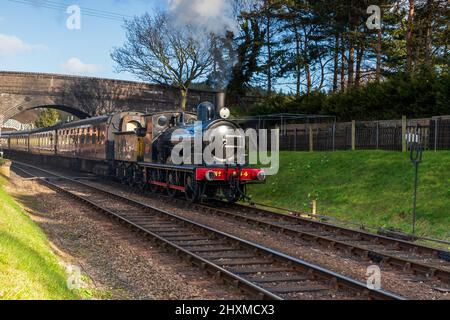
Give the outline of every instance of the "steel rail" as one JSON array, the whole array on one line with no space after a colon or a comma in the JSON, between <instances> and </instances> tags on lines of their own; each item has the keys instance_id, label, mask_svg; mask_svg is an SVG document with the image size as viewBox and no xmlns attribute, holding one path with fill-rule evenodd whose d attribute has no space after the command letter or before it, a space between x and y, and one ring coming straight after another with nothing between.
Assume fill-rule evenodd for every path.
<instances>
[{"instance_id":1,"label":"steel rail","mask_svg":"<svg viewBox=\"0 0 450 320\"><path fill-rule=\"evenodd\" d=\"M183 199L175 198L160 194L155 194L157 197L169 200L178 205L188 206L193 209L224 217L231 217L236 220L277 232L293 237L297 237L304 240L316 242L318 244L337 249L366 259L370 259L378 263L388 264L401 270L419 274L429 278L434 277L438 278L447 283L450 281L450 270L448 270L424 263L418 262L408 257L404 258L387 253L369 247L365 247L339 240L330 236L325 236L309 231L295 229L294 227L311 226L315 229L314 231L334 233L335 236L345 236L354 241L368 241L373 246L379 245L390 246L394 249L399 250L398 253L407 254L427 254L433 257L446 261L450 261L450 252L426 246L416 244L399 239L348 228L315 220L290 215L286 215L250 206L235 204L231 205L223 201L219 201L220 207L204 203L189 203ZM283 225L248 216L248 212L260 217L273 218L279 220L276 222L285 222L290 221L293 225ZM239 213L235 211L241 211L244 213Z\"/></svg>"},{"instance_id":2,"label":"steel rail","mask_svg":"<svg viewBox=\"0 0 450 320\"><path fill-rule=\"evenodd\" d=\"M386 247L391 246L398 254L417 254L425 255L450 262L450 252L443 250L413 243L399 239L348 228L315 220L290 215L286 215L250 206L237 204L230 205L228 202L218 201L220 207L204 203L189 203L183 199L175 198L160 194L154 194L158 197L169 200L178 205L188 206L193 209L224 217L231 217L236 220L294 237L296 237L322 245L344 251L364 259L370 259L378 263L388 264L399 269L422 275L428 278L435 277L445 282L450 283L450 271L436 266L418 262L411 258L398 256L383 252L370 246L382 245ZM349 243L332 237L344 236L355 242L366 241L370 243L369 247ZM304 227L309 225L316 230L306 231L297 229L294 227ZM333 236L317 234L313 231L333 233ZM277 222L264 221L263 217L277 219ZM292 222L292 225L281 225L276 223L279 222ZM252 217L245 214L252 214L260 218Z\"/></svg>"},{"instance_id":3,"label":"steel rail","mask_svg":"<svg viewBox=\"0 0 450 320\"><path fill-rule=\"evenodd\" d=\"M201 232L211 234L216 239L224 239L229 243L234 243L237 247L244 248L257 252L259 256L272 258L276 262L293 270L308 274L312 278L329 284L331 289L342 290L356 294L359 298L363 297L374 299L402 300L402 297L383 290L372 289L360 282L331 271L276 251L234 236L195 222L164 210L122 196L116 193L76 180L50 172L46 170L25 164L17 162L20 170L29 175L34 175L20 166L24 166L54 175L55 178L39 179L49 186L89 205L94 208L115 218L161 242L164 246L173 248L177 253L188 257L190 261L211 273L234 285L242 290L259 298L274 299L283 299L279 295L275 294L240 276L225 269L219 265L196 254L128 219L119 213L107 209L83 196L70 191L58 185L57 181L67 181L106 195L115 197L114 199L140 207L143 211L156 213L161 216L167 217L183 225Z\"/></svg>"},{"instance_id":4,"label":"steel rail","mask_svg":"<svg viewBox=\"0 0 450 320\"><path fill-rule=\"evenodd\" d=\"M398 244L405 248L412 249L416 251L418 250L421 252L430 254L438 256L439 255L446 255L450 254L449 251L442 250L428 246L416 244L408 241L371 233L362 230L358 230L344 227L320 221L308 219L302 217L289 215L283 215L275 213L275 212L258 208L239 204L234 204L233 206L239 209L245 210L247 209L254 210L259 213L268 214L273 216L275 214L284 218L292 219L292 221L307 223L311 222L320 227L324 229L329 228L333 228L334 230L338 230L344 234L346 233L357 234L362 237L373 239L391 244ZM225 205L227 203L221 202ZM450 261L450 257L448 260Z\"/></svg>"},{"instance_id":5,"label":"steel rail","mask_svg":"<svg viewBox=\"0 0 450 320\"><path fill-rule=\"evenodd\" d=\"M401 253L416 254L426 254L446 261L450 261L450 252L430 247L414 244L403 240L391 238L385 236L373 234L358 230L351 229L322 222L295 216L284 215L262 209L237 204L231 205L233 211L202 204L193 204L193 207L220 216L228 216L238 220L282 233L291 236L300 238L337 249L365 258L391 265L402 269L406 271L411 271L429 277L436 277L446 282L450 282L450 269L446 270L435 266L422 263L407 258L403 258L390 254L368 247L364 247L338 240L332 236L325 236L317 234L312 231L304 231L294 228L297 226L312 226L316 231L325 232L331 232L338 236L345 236L350 238L355 241L367 241L374 245L384 245L391 246ZM281 222L292 222L292 225L283 225L244 215L250 211L251 214L258 215L262 218L264 217L277 219ZM230 204L222 202L223 207ZM243 214L236 213L240 210Z\"/></svg>"}]
</instances>

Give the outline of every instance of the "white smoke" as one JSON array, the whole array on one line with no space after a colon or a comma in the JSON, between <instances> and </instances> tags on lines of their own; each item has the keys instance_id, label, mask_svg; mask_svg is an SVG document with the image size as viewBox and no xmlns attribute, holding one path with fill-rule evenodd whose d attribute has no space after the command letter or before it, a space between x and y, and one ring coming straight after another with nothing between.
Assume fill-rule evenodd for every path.
<instances>
[{"instance_id":1,"label":"white smoke","mask_svg":"<svg viewBox=\"0 0 450 320\"><path fill-rule=\"evenodd\" d=\"M237 53L233 45L229 32L237 35L239 31L238 23L234 13L233 0L168 0L168 12L170 20L170 24L175 28L179 28L184 31L187 25L190 31L190 35L197 43L197 45L202 46L204 50L211 50L212 38L216 39L216 45L218 45L214 51L215 71L210 74L208 78L208 82L213 88L222 90L226 88L232 77L232 72L234 67L238 61Z\"/></svg>"},{"instance_id":2,"label":"white smoke","mask_svg":"<svg viewBox=\"0 0 450 320\"><path fill-rule=\"evenodd\" d=\"M233 15L233 10L232 1L228 0L168 0L169 12L175 23L182 25L188 25L202 32L209 34L213 33L217 36L225 36L228 31L235 33L237 30L237 23Z\"/></svg>"}]
</instances>

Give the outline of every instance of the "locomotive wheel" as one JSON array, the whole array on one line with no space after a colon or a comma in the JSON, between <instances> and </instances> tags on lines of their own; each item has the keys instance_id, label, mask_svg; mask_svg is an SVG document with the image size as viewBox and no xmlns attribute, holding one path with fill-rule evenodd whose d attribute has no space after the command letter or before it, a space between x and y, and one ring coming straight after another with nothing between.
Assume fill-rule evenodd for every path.
<instances>
[{"instance_id":1,"label":"locomotive wheel","mask_svg":"<svg viewBox=\"0 0 450 320\"><path fill-rule=\"evenodd\" d=\"M116 181L120 181L120 165L116 164L115 164L113 168L113 175L112 175L114 180Z\"/></svg>"},{"instance_id":2,"label":"locomotive wheel","mask_svg":"<svg viewBox=\"0 0 450 320\"><path fill-rule=\"evenodd\" d=\"M159 187L158 186L153 184L149 184L149 191L153 194L157 193L159 191Z\"/></svg>"},{"instance_id":3,"label":"locomotive wheel","mask_svg":"<svg viewBox=\"0 0 450 320\"><path fill-rule=\"evenodd\" d=\"M153 194L157 193L159 190L159 186L158 186L154 184L149 183L149 191ZM158 174L158 172L153 170L152 170L150 174L150 181L159 181Z\"/></svg>"},{"instance_id":4,"label":"locomotive wheel","mask_svg":"<svg viewBox=\"0 0 450 320\"><path fill-rule=\"evenodd\" d=\"M173 173L168 173L167 179L167 183L170 185L177 185L176 180L176 175ZM170 197L174 197L173 198L177 196L177 190L167 187L167 192Z\"/></svg>"},{"instance_id":5,"label":"locomotive wheel","mask_svg":"<svg viewBox=\"0 0 450 320\"><path fill-rule=\"evenodd\" d=\"M241 196L238 191L230 188L227 188L223 190L223 194L228 203L235 203L239 201Z\"/></svg>"},{"instance_id":6,"label":"locomotive wheel","mask_svg":"<svg viewBox=\"0 0 450 320\"><path fill-rule=\"evenodd\" d=\"M202 196L202 198L212 199L216 198L218 191L218 187L216 186L210 185L206 185L206 187Z\"/></svg>"},{"instance_id":7,"label":"locomotive wheel","mask_svg":"<svg viewBox=\"0 0 450 320\"><path fill-rule=\"evenodd\" d=\"M122 184L126 185L128 184L127 169L126 164L122 164L119 169L120 174L119 175L119 179Z\"/></svg>"},{"instance_id":8,"label":"locomotive wheel","mask_svg":"<svg viewBox=\"0 0 450 320\"><path fill-rule=\"evenodd\" d=\"M198 183L194 180L192 175L191 174L187 174L185 180L185 195L186 199L190 202L195 202L198 200L199 196L199 188Z\"/></svg>"},{"instance_id":9,"label":"locomotive wheel","mask_svg":"<svg viewBox=\"0 0 450 320\"><path fill-rule=\"evenodd\" d=\"M136 185L136 173L137 175L136 168L133 166L129 166L126 170L126 176L125 183L130 186L133 187Z\"/></svg>"},{"instance_id":10,"label":"locomotive wheel","mask_svg":"<svg viewBox=\"0 0 450 320\"><path fill-rule=\"evenodd\" d=\"M122 164L118 164L116 168L116 177L118 182L122 183L123 175L124 177L123 170Z\"/></svg>"},{"instance_id":11,"label":"locomotive wheel","mask_svg":"<svg viewBox=\"0 0 450 320\"><path fill-rule=\"evenodd\" d=\"M144 174L143 170L137 165L134 165L134 184L141 190L145 190L145 189L147 185L145 181Z\"/></svg>"}]
</instances>

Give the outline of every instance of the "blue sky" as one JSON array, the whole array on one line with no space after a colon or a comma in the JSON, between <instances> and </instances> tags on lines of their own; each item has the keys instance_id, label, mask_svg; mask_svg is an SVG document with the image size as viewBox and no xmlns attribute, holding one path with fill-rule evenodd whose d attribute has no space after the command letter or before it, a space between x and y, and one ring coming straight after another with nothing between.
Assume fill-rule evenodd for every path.
<instances>
[{"instance_id":1,"label":"blue sky","mask_svg":"<svg viewBox=\"0 0 450 320\"><path fill-rule=\"evenodd\" d=\"M166 0L98 0L94 1L82 0L54 0L50 1L38 0L0 0L0 70L73 74L129 80L137 80L130 74L117 74L114 70L114 63L109 56L113 47L122 45L125 40L125 33L123 27L123 22L84 15L83 8L100 10L112 12L127 16L134 16L166 6ZM81 30L69 30L66 25L69 16L63 8L58 10L42 7L46 4L54 5L63 4L65 8L71 5L77 5L81 7Z\"/></svg>"}]
</instances>

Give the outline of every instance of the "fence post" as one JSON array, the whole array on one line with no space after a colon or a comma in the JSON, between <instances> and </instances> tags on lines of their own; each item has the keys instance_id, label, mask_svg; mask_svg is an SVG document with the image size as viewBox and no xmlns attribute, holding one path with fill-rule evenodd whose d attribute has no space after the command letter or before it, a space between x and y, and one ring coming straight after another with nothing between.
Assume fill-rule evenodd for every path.
<instances>
[{"instance_id":1,"label":"fence post","mask_svg":"<svg viewBox=\"0 0 450 320\"><path fill-rule=\"evenodd\" d=\"M294 130L294 151L297 151L297 140L298 130L296 127Z\"/></svg>"},{"instance_id":2,"label":"fence post","mask_svg":"<svg viewBox=\"0 0 450 320\"><path fill-rule=\"evenodd\" d=\"M352 120L352 150L355 151L356 149L356 121L354 120Z\"/></svg>"},{"instance_id":3,"label":"fence post","mask_svg":"<svg viewBox=\"0 0 450 320\"><path fill-rule=\"evenodd\" d=\"M317 135L316 133L317 139L316 137L317 145L317 150L320 151L321 151L320 146L320 142L318 141L322 141L320 139L320 128L317 128Z\"/></svg>"},{"instance_id":4,"label":"fence post","mask_svg":"<svg viewBox=\"0 0 450 320\"><path fill-rule=\"evenodd\" d=\"M407 118L408 117L404 116L402 118L402 152L407 152L407 142L406 138L407 130Z\"/></svg>"},{"instance_id":5,"label":"fence post","mask_svg":"<svg viewBox=\"0 0 450 320\"><path fill-rule=\"evenodd\" d=\"M376 131L376 149L379 150L379 128L380 130L379 126L379 122L377 122Z\"/></svg>"},{"instance_id":6,"label":"fence post","mask_svg":"<svg viewBox=\"0 0 450 320\"><path fill-rule=\"evenodd\" d=\"M434 146L434 151L437 152L438 136L439 127L439 123L438 118L435 118L435 129L434 131L435 135L434 139L435 137Z\"/></svg>"},{"instance_id":7,"label":"fence post","mask_svg":"<svg viewBox=\"0 0 450 320\"><path fill-rule=\"evenodd\" d=\"M333 123L332 134L333 135L332 140L332 146L333 150L331 151L335 151L336 147L335 149L336 139L336 119Z\"/></svg>"},{"instance_id":8,"label":"fence post","mask_svg":"<svg viewBox=\"0 0 450 320\"><path fill-rule=\"evenodd\" d=\"M314 144L313 133L313 129L311 124L309 124L309 146L310 152L313 152L314 151L314 147L313 142Z\"/></svg>"}]
</instances>

